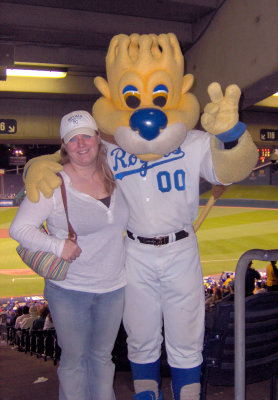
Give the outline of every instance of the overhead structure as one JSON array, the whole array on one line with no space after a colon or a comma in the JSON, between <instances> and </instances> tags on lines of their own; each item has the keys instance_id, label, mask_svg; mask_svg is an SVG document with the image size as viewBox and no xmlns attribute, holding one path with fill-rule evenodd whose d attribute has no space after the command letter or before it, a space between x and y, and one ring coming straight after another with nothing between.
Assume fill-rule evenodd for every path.
<instances>
[{"instance_id":1,"label":"overhead structure","mask_svg":"<svg viewBox=\"0 0 278 400\"><path fill-rule=\"evenodd\" d=\"M93 84L94 76L105 76L105 57L110 39L118 33L176 33L185 57L185 70L195 76L194 91L202 106L208 102L207 87L210 82L217 80L224 86L229 83L237 83L243 90L242 109L262 112L275 110L276 101L266 104L261 101L278 91L278 64L276 42L273 38L278 37L278 0L269 0L266 8L264 2L233 0L144 0L137 2L132 1L98 0L94 1L78 0L3 0L0 4L0 119L17 121L17 132L7 133L0 130L0 144L11 141L31 143L35 141L55 143L58 139L57 131L58 121L63 114L78 108L90 111L99 94ZM9 76L7 69L62 70L66 76L62 79L51 79Z\"/></svg>"}]
</instances>

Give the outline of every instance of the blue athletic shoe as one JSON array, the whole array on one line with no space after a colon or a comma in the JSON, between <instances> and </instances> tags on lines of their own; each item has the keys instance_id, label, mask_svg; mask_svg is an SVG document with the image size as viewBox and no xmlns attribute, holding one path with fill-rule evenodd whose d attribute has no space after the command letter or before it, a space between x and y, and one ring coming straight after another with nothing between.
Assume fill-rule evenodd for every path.
<instances>
[{"instance_id":1,"label":"blue athletic shoe","mask_svg":"<svg viewBox=\"0 0 278 400\"><path fill-rule=\"evenodd\" d=\"M134 396L134 400L163 400L163 395L162 391L159 391L159 397L160 398L156 399L155 394L153 391L146 391L139 393L135 395Z\"/></svg>"}]
</instances>

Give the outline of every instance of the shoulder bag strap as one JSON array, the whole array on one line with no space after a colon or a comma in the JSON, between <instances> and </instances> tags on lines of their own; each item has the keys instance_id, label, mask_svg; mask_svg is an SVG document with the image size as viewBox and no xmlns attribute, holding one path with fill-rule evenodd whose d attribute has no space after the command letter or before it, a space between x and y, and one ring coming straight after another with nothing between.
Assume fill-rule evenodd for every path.
<instances>
[{"instance_id":1,"label":"shoulder bag strap","mask_svg":"<svg viewBox=\"0 0 278 400\"><path fill-rule=\"evenodd\" d=\"M61 188L61 192L64 206L67 220L68 226L68 239L74 241L75 243L77 239L77 235L72 226L69 220L68 213L67 201L66 192L64 181L61 174L59 173L56 174L61 178L62 182Z\"/></svg>"}]
</instances>

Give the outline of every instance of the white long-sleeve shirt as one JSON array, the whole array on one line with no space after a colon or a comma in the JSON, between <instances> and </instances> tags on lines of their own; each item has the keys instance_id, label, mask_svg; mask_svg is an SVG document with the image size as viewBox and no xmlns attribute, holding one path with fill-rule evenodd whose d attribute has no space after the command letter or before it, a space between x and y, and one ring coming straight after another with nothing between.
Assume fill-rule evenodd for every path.
<instances>
[{"instance_id":1,"label":"white long-sleeve shirt","mask_svg":"<svg viewBox=\"0 0 278 400\"><path fill-rule=\"evenodd\" d=\"M120 188L116 188L113 194L112 193L109 209L100 201L95 199L89 195L81 192L72 187L69 176L62 172L66 189L69 219L78 237L77 242L82 251L81 255L71 263L65 280L52 282L66 289L97 293L102 293L118 289L126 284L124 268L124 232L128 218L128 209ZM60 188L57 188L50 199L46 199L41 193L39 203L32 203L26 197L20 206L10 228L10 236L24 246L34 251L41 250L51 252L60 257L69 231L68 228ZM39 231L39 227L46 220L50 236Z\"/></svg>"}]
</instances>

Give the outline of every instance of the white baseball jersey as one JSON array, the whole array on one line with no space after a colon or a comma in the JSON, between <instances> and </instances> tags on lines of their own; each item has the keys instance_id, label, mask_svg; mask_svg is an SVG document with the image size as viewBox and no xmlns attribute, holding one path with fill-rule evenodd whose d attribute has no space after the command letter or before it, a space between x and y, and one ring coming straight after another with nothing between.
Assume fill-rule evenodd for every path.
<instances>
[{"instance_id":1,"label":"white baseball jersey","mask_svg":"<svg viewBox=\"0 0 278 400\"><path fill-rule=\"evenodd\" d=\"M198 214L199 204L199 188L200 176L212 184L219 184L214 172L210 147L210 135L206 132L194 130L188 132L184 143L175 151L155 161L145 162L130 154L119 147L105 142L108 150L108 161L117 181L117 184L121 187L129 205L130 216L127 229L139 236L151 237L164 235L181 230L192 225Z\"/></svg>"}]
</instances>

